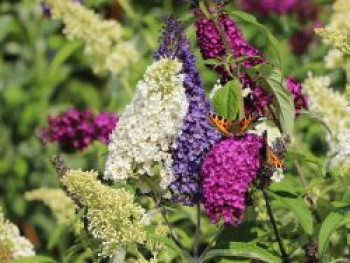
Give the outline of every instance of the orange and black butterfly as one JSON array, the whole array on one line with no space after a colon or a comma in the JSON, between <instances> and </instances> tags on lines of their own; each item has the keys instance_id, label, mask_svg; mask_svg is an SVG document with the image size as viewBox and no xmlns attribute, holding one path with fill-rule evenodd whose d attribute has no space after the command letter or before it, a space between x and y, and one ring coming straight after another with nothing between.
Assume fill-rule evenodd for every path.
<instances>
[{"instance_id":1,"label":"orange and black butterfly","mask_svg":"<svg viewBox=\"0 0 350 263\"><path fill-rule=\"evenodd\" d=\"M271 166L273 166L280 169L284 169L285 167L283 162L281 159L273 150L267 143L267 131L265 131L264 134L265 145L263 155L265 156L267 164Z\"/></svg>"},{"instance_id":2,"label":"orange and black butterfly","mask_svg":"<svg viewBox=\"0 0 350 263\"><path fill-rule=\"evenodd\" d=\"M210 114L209 117L214 126L221 132L225 135L228 136L240 136L244 135L251 126L253 122L257 120L257 117L249 116L246 117L241 120L237 121L231 121L215 114Z\"/></svg>"},{"instance_id":3,"label":"orange and black butterfly","mask_svg":"<svg viewBox=\"0 0 350 263\"><path fill-rule=\"evenodd\" d=\"M284 169L284 164L282 160L277 156L271 148L272 147L267 146L267 163L270 165L280 169Z\"/></svg>"}]
</instances>

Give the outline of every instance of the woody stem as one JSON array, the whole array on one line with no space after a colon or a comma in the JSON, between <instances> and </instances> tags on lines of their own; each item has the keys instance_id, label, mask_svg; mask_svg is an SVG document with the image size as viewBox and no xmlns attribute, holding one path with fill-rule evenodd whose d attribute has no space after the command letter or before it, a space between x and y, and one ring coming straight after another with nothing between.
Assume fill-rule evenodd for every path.
<instances>
[{"instance_id":1,"label":"woody stem","mask_svg":"<svg viewBox=\"0 0 350 263\"><path fill-rule=\"evenodd\" d=\"M290 261L289 257L285 250L281 236L277 227L277 225L273 214L269 199L266 189L264 189L262 190L265 201L268 213L272 227L280 249L283 260L283 262L287 263L291 262Z\"/></svg>"}]
</instances>

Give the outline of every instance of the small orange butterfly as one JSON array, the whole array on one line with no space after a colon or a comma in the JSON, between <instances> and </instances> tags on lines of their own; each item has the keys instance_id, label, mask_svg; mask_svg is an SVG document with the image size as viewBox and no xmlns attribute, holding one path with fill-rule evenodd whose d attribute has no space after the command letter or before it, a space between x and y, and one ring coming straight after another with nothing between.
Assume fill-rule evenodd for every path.
<instances>
[{"instance_id":1,"label":"small orange butterfly","mask_svg":"<svg viewBox=\"0 0 350 263\"><path fill-rule=\"evenodd\" d=\"M265 146L265 151L267 164L275 167L280 169L284 169L284 164L280 157L276 154L270 146L268 146L267 141L267 131L264 132Z\"/></svg>"},{"instance_id":2,"label":"small orange butterfly","mask_svg":"<svg viewBox=\"0 0 350 263\"><path fill-rule=\"evenodd\" d=\"M282 160L276 155L270 147L267 147L267 162L268 164L276 167L277 168L283 169L284 168L284 164Z\"/></svg>"},{"instance_id":3,"label":"small orange butterfly","mask_svg":"<svg viewBox=\"0 0 350 263\"><path fill-rule=\"evenodd\" d=\"M227 136L233 136L233 134L231 131L232 123L233 122L215 114L210 114L209 117L213 125L221 132Z\"/></svg>"},{"instance_id":4,"label":"small orange butterfly","mask_svg":"<svg viewBox=\"0 0 350 263\"><path fill-rule=\"evenodd\" d=\"M227 136L240 136L244 135L249 128L256 119L257 121L257 117L249 116L248 116L241 120L237 121L231 121L224 118L215 114L210 114L209 117L214 126L221 132Z\"/></svg>"}]
</instances>

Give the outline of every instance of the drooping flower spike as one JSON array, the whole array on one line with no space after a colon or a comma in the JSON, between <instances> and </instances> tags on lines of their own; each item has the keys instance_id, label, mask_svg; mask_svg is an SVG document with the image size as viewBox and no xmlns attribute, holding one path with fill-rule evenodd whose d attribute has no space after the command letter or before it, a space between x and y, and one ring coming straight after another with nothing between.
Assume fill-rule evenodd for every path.
<instances>
[{"instance_id":1,"label":"drooping flower spike","mask_svg":"<svg viewBox=\"0 0 350 263\"><path fill-rule=\"evenodd\" d=\"M245 57L241 63L241 66L248 68L265 62L265 58L261 56L260 52L248 43L244 38L242 33L233 20L227 14L222 14L218 16L218 24L212 19L207 18L200 12L196 12L198 18L195 23L196 27L197 41L201 51L204 60L211 59L216 59L219 61L225 60L225 57L231 55L236 59ZM240 73L239 78L243 85L243 89L248 91L245 101L246 114L255 114L262 115L266 106L272 103L272 96L264 91L258 84L253 82L246 73ZM228 72L226 67L222 66L217 66L212 68L219 74L222 84L224 84L234 77ZM224 33L227 42L231 50L227 50L227 47L220 33L218 26L220 26Z\"/></svg>"},{"instance_id":2,"label":"drooping flower spike","mask_svg":"<svg viewBox=\"0 0 350 263\"><path fill-rule=\"evenodd\" d=\"M240 224L244 216L246 197L247 192L252 182L257 176L262 164L260 155L260 151L263 147L264 141L262 137L254 134L246 134L246 136L229 138L223 140L214 146L207 156L202 167L203 193L203 201L205 209L212 223L217 223L222 218L226 224L236 225Z\"/></svg>"},{"instance_id":3,"label":"drooping flower spike","mask_svg":"<svg viewBox=\"0 0 350 263\"><path fill-rule=\"evenodd\" d=\"M173 179L173 162L171 153L174 147L174 142L181 132L182 122L188 110L188 103L185 96L183 65L179 60L170 56L164 56L147 68L143 78L137 85L135 94L131 103L122 114L118 123L118 128L114 130L110 138L110 142L108 146L108 154L103 178L115 181L135 180L139 187L146 191L152 190L146 180L151 180L153 186L157 186L164 190L169 186Z\"/></svg>"},{"instance_id":4,"label":"drooping flower spike","mask_svg":"<svg viewBox=\"0 0 350 263\"><path fill-rule=\"evenodd\" d=\"M34 256L35 254L34 247L32 243L26 238L21 235L18 227L6 219L0 206L0 258L1 262L11 262L16 259Z\"/></svg>"},{"instance_id":5,"label":"drooping flower spike","mask_svg":"<svg viewBox=\"0 0 350 263\"><path fill-rule=\"evenodd\" d=\"M80 110L72 107L65 112L63 112L56 116L48 116L48 127L42 128L39 132L39 136L43 142L47 143L50 142L57 142L64 151L68 152L81 151L88 147L94 140L98 140L106 144L108 143L109 136L116 125L118 121L118 116L114 113L104 112L96 116L90 110Z\"/></svg>"},{"instance_id":6,"label":"drooping flower spike","mask_svg":"<svg viewBox=\"0 0 350 263\"><path fill-rule=\"evenodd\" d=\"M302 91L303 89L303 85L291 77L288 77L286 81L287 86L288 88L291 92L293 96L294 100L294 104L296 115L299 115L301 111L301 110L309 108L308 107L308 98Z\"/></svg>"},{"instance_id":7,"label":"drooping flower spike","mask_svg":"<svg viewBox=\"0 0 350 263\"><path fill-rule=\"evenodd\" d=\"M160 46L156 54L156 59L160 59L164 57L176 58L183 63L184 84L187 100L189 104L188 111L182 125L181 135L177 138L172 156L173 160L172 166L174 177L170 187L174 201L180 202L187 205L192 205L200 201L202 190L200 175L200 170L206 154L212 147L223 136L210 123L208 116L210 112L210 105L205 93L200 75L196 67L196 57L191 53L190 44L179 22L172 16L165 20L165 24L160 42Z\"/></svg>"}]
</instances>

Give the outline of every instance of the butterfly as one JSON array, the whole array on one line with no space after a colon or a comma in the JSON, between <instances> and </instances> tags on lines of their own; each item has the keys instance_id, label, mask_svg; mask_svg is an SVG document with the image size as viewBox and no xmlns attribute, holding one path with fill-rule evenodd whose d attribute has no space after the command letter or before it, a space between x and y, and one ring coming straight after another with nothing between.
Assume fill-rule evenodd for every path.
<instances>
[{"instance_id":1,"label":"butterfly","mask_svg":"<svg viewBox=\"0 0 350 263\"><path fill-rule=\"evenodd\" d=\"M273 166L279 169L284 169L285 167L283 162L281 159L268 144L267 135L267 131L265 131L263 135L264 136L265 144L263 155L265 156L267 164L271 166Z\"/></svg>"},{"instance_id":2,"label":"butterfly","mask_svg":"<svg viewBox=\"0 0 350 263\"><path fill-rule=\"evenodd\" d=\"M271 148L272 147L267 146L267 163L270 165L280 169L284 169L284 167L285 167L283 162L276 154Z\"/></svg>"},{"instance_id":3,"label":"butterfly","mask_svg":"<svg viewBox=\"0 0 350 263\"><path fill-rule=\"evenodd\" d=\"M232 121L224 118L221 116L214 114L210 114L209 117L213 125L221 132L225 135L230 137L233 136L240 136L244 135L249 128L257 118L257 117L250 116L252 115L247 116L241 120L236 121Z\"/></svg>"}]
</instances>

